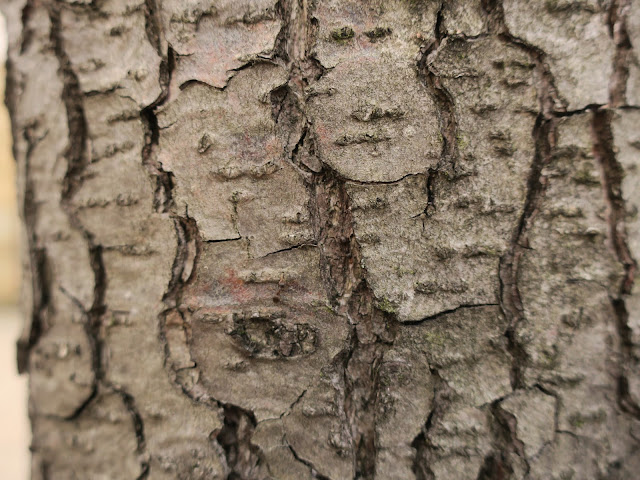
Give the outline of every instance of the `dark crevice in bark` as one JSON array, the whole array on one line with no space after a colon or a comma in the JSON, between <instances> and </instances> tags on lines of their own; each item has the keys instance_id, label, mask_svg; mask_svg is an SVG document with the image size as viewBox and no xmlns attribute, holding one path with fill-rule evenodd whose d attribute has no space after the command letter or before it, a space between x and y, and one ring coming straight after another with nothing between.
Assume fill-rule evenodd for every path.
<instances>
[{"instance_id":1,"label":"dark crevice in bark","mask_svg":"<svg viewBox=\"0 0 640 480\"><path fill-rule=\"evenodd\" d=\"M152 176L155 182L153 204L154 211L161 213L168 213L174 204L172 193L174 186L174 177L172 172L165 171L160 163L155 157L155 153L159 140L159 126L155 110L165 102L169 94L169 87L175 64L175 53L169 46L166 56L162 57L159 73L161 92L155 101L141 110L140 115L144 130L144 145L142 151L142 164Z\"/></svg>"},{"instance_id":2,"label":"dark crevice in bark","mask_svg":"<svg viewBox=\"0 0 640 480\"><path fill-rule=\"evenodd\" d=\"M458 121L456 115L455 102L453 96L444 85L441 79L431 66L431 57L438 49L447 37L446 30L443 25L444 19L443 13L445 2L440 2L433 33L434 37L422 46L416 65L418 74L423 83L427 88L436 106L442 144L440 159L435 168L430 168L427 172L427 204L422 212L413 218L422 217L423 228L424 230L426 219L430 217L436 209L435 184L439 176L443 175L447 178L455 178L458 173L457 168L459 156L458 141Z\"/></svg>"},{"instance_id":3,"label":"dark crevice in bark","mask_svg":"<svg viewBox=\"0 0 640 480\"><path fill-rule=\"evenodd\" d=\"M559 428L559 417L561 405L561 398L559 394L547 385L544 385L539 383L534 385L534 387L541 392L546 395L554 398L555 405L554 406L554 432L557 432Z\"/></svg>"},{"instance_id":4,"label":"dark crevice in bark","mask_svg":"<svg viewBox=\"0 0 640 480\"><path fill-rule=\"evenodd\" d=\"M511 375L512 390L526 388L525 373L529 359L518 333L518 328L526 319L521 295L518 283L522 258L529 248L528 236L543 201L549 181L543 170L551 161L557 140L556 120L566 112L566 102L559 97L553 76L547 63L546 54L543 50L511 34L506 25L502 0L482 0L482 7L486 15L488 32L507 44L520 49L529 56L534 65L534 79L538 98L539 110L532 134L535 149L527 180L525 198L522 212L513 233L506 253L500 258L498 270L500 307L508 323L504 334L507 340L507 348L512 358ZM494 427L494 443L491 453L487 455L478 476L478 480L507 479L512 477L516 460L521 456L526 472L530 468L524 456L522 442L516 437L515 418L500 408L499 399L494 401L490 410Z\"/></svg>"},{"instance_id":5,"label":"dark crevice in bark","mask_svg":"<svg viewBox=\"0 0 640 480\"><path fill-rule=\"evenodd\" d=\"M162 35L161 22L159 18L160 12L155 0L144 0L145 31L148 41L156 51L157 54L161 57L163 56L162 45Z\"/></svg>"},{"instance_id":6,"label":"dark crevice in bark","mask_svg":"<svg viewBox=\"0 0 640 480\"><path fill-rule=\"evenodd\" d=\"M15 162L19 161L18 143L16 140L19 138L21 129L16 119L18 114L17 109L17 105L23 89L23 84L18 78L18 73L9 53L5 65L6 72L5 79L5 86L4 103L9 114L12 142L12 156Z\"/></svg>"},{"instance_id":7,"label":"dark crevice in bark","mask_svg":"<svg viewBox=\"0 0 640 480\"><path fill-rule=\"evenodd\" d=\"M48 9L50 21L50 39L55 56L59 63L59 71L63 82L62 99L66 111L69 145L65 153L67 168L63 182L61 197L61 204L73 228L81 233L87 244L90 267L93 273L93 296L92 303L88 309L81 305L85 318L84 327L91 347L93 376L91 393L85 400L66 420L73 421L80 417L99 394L102 387L119 395L131 415L138 448L141 452L145 448L144 429L141 416L135 408L133 397L121 388L113 385L107 380L103 357L104 341L102 330L102 320L107 310L106 299L107 279L102 246L96 242L93 234L83 226L77 215L77 210L73 204L73 197L82 184L86 168L90 162L88 130L84 109L84 95L65 49L62 29L60 4L49 4ZM149 466L144 459L141 463L141 473L139 478L146 478Z\"/></svg>"},{"instance_id":8,"label":"dark crevice in bark","mask_svg":"<svg viewBox=\"0 0 640 480\"><path fill-rule=\"evenodd\" d=\"M639 362L635 355L631 329L629 325L629 313L624 299L632 292L638 266L628 243L625 219L627 212L622 192L622 184L624 176L624 168L617 160L611 124L613 113L607 110L600 110L593 113L592 124L593 152L601 170L603 192L607 210L607 220L609 227L609 241L618 261L624 269L624 274L617 291L611 299L620 345L620 359L618 363L617 382L617 390L618 404L623 411L640 419L640 406L630 395L628 378L629 374L637 370Z\"/></svg>"},{"instance_id":9,"label":"dark crevice in bark","mask_svg":"<svg viewBox=\"0 0 640 480\"><path fill-rule=\"evenodd\" d=\"M229 403L223 403L204 392L197 383L194 388L182 384L172 372L171 379L185 395L197 402L221 411L223 424L221 429L212 433L211 440L220 446L223 456L223 462L227 467L226 480L262 480L264 464L260 449L250 441L257 423L253 412ZM199 253L202 249L202 242L195 218L172 215L178 240L171 278L163 299L167 309L160 314L159 325L160 342L164 345L166 369L170 355L169 346L164 333L167 316L176 313L182 320L188 344L190 340L190 328L185 318L187 312L183 310L182 303L183 291L190 282L197 267Z\"/></svg>"},{"instance_id":10,"label":"dark crevice in bark","mask_svg":"<svg viewBox=\"0 0 640 480\"><path fill-rule=\"evenodd\" d=\"M66 111L69 140L69 146L65 155L68 165L63 182L62 198L64 203L68 203L82 183L84 171L89 162L88 144L88 132L83 103L84 96L77 77L72 68L71 62L65 50L62 34L61 13L58 5L53 4L48 7L51 25L50 37L54 52L59 64L59 69L63 83L62 98ZM83 230L76 220L72 220L77 229Z\"/></svg>"},{"instance_id":11,"label":"dark crevice in bark","mask_svg":"<svg viewBox=\"0 0 640 480\"><path fill-rule=\"evenodd\" d=\"M530 467L525 455L524 448L524 444L517 436L517 419L511 414L502 409L500 405L501 399L492 402L490 409L490 414L492 419L493 447L491 453L485 457L483 464L477 476L477 480L493 480L500 479L507 480L513 478L517 470L523 469L525 478L530 469ZM519 459L521 463L520 468L514 463Z\"/></svg>"},{"instance_id":12,"label":"dark crevice in bark","mask_svg":"<svg viewBox=\"0 0 640 480\"><path fill-rule=\"evenodd\" d=\"M141 416L136 406L133 396L123 391L116 389L120 396L125 406L131 417L136 437L137 451L138 454L143 455L146 449L146 443L144 431L144 424ZM148 461L144 460L141 463L141 472L137 478L137 480L143 480L148 478L150 467Z\"/></svg>"},{"instance_id":13,"label":"dark crevice in bark","mask_svg":"<svg viewBox=\"0 0 640 480\"><path fill-rule=\"evenodd\" d=\"M547 55L543 50L510 33L506 24L502 0L482 0L482 6L487 19L487 29L489 34L494 35L504 42L519 48L529 55L535 66L534 71L537 77L536 82L537 94L540 107L540 112L546 119L566 111L566 102L560 97L556 87L554 78L547 63Z\"/></svg>"},{"instance_id":14,"label":"dark crevice in bark","mask_svg":"<svg viewBox=\"0 0 640 480\"><path fill-rule=\"evenodd\" d=\"M620 286L620 295L627 295L631 293L637 268L637 264L632 255L628 244L625 223L626 210L625 203L622 193L622 184L624 176L624 168L618 161L616 157L613 133L611 128L612 112L607 110L600 110L593 113L592 125L593 153L600 167L605 201L607 205L607 219L609 226L610 241L617 258L624 268L625 275Z\"/></svg>"},{"instance_id":15,"label":"dark crevice in bark","mask_svg":"<svg viewBox=\"0 0 640 480\"><path fill-rule=\"evenodd\" d=\"M29 369L29 359L30 353L33 348L38 342L46 326L48 313L50 306L50 296L49 292L50 280L46 249L29 246L29 266L31 273L31 281L32 297L31 316L27 335L18 339L17 344L17 367L20 374L27 372Z\"/></svg>"},{"instance_id":16,"label":"dark crevice in bark","mask_svg":"<svg viewBox=\"0 0 640 480\"><path fill-rule=\"evenodd\" d=\"M240 236L237 237L211 240L203 240L203 243L212 244L216 243L231 242L241 240L244 238Z\"/></svg>"},{"instance_id":17,"label":"dark crevice in bark","mask_svg":"<svg viewBox=\"0 0 640 480\"><path fill-rule=\"evenodd\" d=\"M469 309L480 308L494 306L499 306L499 303L483 303L479 304L463 304L450 309L445 310L421 319L417 320L409 321L405 321L401 323L405 326L417 325L436 320L460 310Z\"/></svg>"},{"instance_id":18,"label":"dark crevice in bark","mask_svg":"<svg viewBox=\"0 0 640 480\"><path fill-rule=\"evenodd\" d=\"M153 0L147 0L145 4L147 35L150 42L162 57L159 74L161 93L155 101L141 110L140 115L144 129L144 146L141 153L142 163L155 181L153 207L156 213L169 214L173 221L177 239L176 254L173 261L171 278L163 297L163 302L167 308L159 314L159 339L164 348L166 369L171 352L165 335L166 318L175 312L182 320L188 344L190 341L190 329L181 306L183 292L192 278L197 266L198 256L202 249L202 241L196 221L186 213L177 215L173 192L175 185L173 174L164 170L162 164L157 160L155 151L159 143L160 131L156 114L157 108L164 104L168 98L170 85L175 65L176 54L169 45L166 56L161 53L162 33L156 18L157 8ZM170 379L186 396L211 408L222 411L223 427L212 434L211 440L221 447L224 462L228 468L226 480L256 480L262 468L262 460L259 448L250 442L256 423L253 413L238 406L230 404L224 404L206 394L199 385L191 388L184 385L176 378L175 372L171 372ZM234 241L240 238L233 238L220 241Z\"/></svg>"},{"instance_id":19,"label":"dark crevice in bark","mask_svg":"<svg viewBox=\"0 0 640 480\"><path fill-rule=\"evenodd\" d=\"M311 247L315 248L317 245L313 243L305 243L301 244L295 245L274 251L268 253L258 258L263 258L281 253L294 250Z\"/></svg>"},{"instance_id":20,"label":"dark crevice in bark","mask_svg":"<svg viewBox=\"0 0 640 480\"><path fill-rule=\"evenodd\" d=\"M508 324L505 334L508 341L508 348L512 358L511 382L514 389L525 387L524 373L528 359L525 351L518 337L517 328L525 319L524 310L518 284L521 258L529 247L528 240L528 233L532 226L541 204L548 184L548 179L543 173L543 168L549 163L555 143L555 123L553 119L546 119L540 114L536 121L533 134L535 145L535 151L527 182L525 202L518 224L512 236L509 249L500 259L499 266L500 294L500 306Z\"/></svg>"},{"instance_id":21,"label":"dark crevice in bark","mask_svg":"<svg viewBox=\"0 0 640 480\"><path fill-rule=\"evenodd\" d=\"M62 34L61 14L59 5L52 3L49 7L50 29L50 39L54 53L59 63L59 71L63 82L62 99L66 111L69 145L65 152L67 168L63 181L61 203L72 227L82 235L87 244L90 265L94 278L94 292L91 307L81 305L84 315L84 328L91 347L93 376L91 393L67 420L73 420L79 417L97 396L100 382L103 377L102 362L102 341L100 337L100 316L104 309L104 291L106 287L100 247L96 245L92 234L82 226L72 202L73 196L82 183L85 169L89 163L88 148L88 131L84 112L83 95L76 75L72 68L71 62L65 50Z\"/></svg>"},{"instance_id":22,"label":"dark crevice in bark","mask_svg":"<svg viewBox=\"0 0 640 480\"><path fill-rule=\"evenodd\" d=\"M163 297L164 303L170 308L175 308L179 306L181 299L182 291L194 272L196 264L197 256L200 250L199 245L199 231L196 223L193 218L174 215L173 219L177 240L176 255L173 262L171 279Z\"/></svg>"},{"instance_id":23,"label":"dark crevice in bark","mask_svg":"<svg viewBox=\"0 0 640 480\"><path fill-rule=\"evenodd\" d=\"M617 381L617 393L618 403L622 411L631 415L640 420L640 405L635 401L630 392L628 377L630 372L637 372L638 364L639 363L633 352L634 345L632 339L632 332L628 322L629 316L624 299L611 299L612 306L616 317L616 326L620 342L621 356Z\"/></svg>"},{"instance_id":24,"label":"dark crevice in bark","mask_svg":"<svg viewBox=\"0 0 640 480\"><path fill-rule=\"evenodd\" d=\"M430 466L433 461L433 453L436 448L432 443L431 438L432 430L442 418L445 413L451 401L452 392L449 386L440 375L437 369L431 366L430 370L432 375L435 379L434 392L431 409L428 415L427 419L420 432L412 442L411 446L415 449L415 455L412 467L416 480L435 480L435 475Z\"/></svg>"},{"instance_id":25,"label":"dark crevice in bark","mask_svg":"<svg viewBox=\"0 0 640 480\"><path fill-rule=\"evenodd\" d=\"M38 240L35 230L38 209L33 183L30 176L30 161L33 150L42 138L35 138L33 131L37 125L23 127L23 137L27 143L27 147L24 158L24 168L25 176L24 195L22 201L22 216L25 227L27 239L27 250L29 258L29 265L31 280L31 315L29 325L17 342L17 365L19 374L28 371L30 352L38 342L47 325L47 320L51 306L50 301L50 295L51 281L46 248L38 245Z\"/></svg>"},{"instance_id":26,"label":"dark crevice in bark","mask_svg":"<svg viewBox=\"0 0 640 480\"><path fill-rule=\"evenodd\" d=\"M34 32L29 23L31 19L34 9L35 5L34 6L35 0L27 0L22 10L21 15L21 20L22 26L21 33L20 54L24 54L31 44L33 37Z\"/></svg>"},{"instance_id":27,"label":"dark crevice in bark","mask_svg":"<svg viewBox=\"0 0 640 480\"><path fill-rule=\"evenodd\" d=\"M94 274L94 292L92 304L86 315L87 319L85 326L86 331L92 345L93 358L92 361L96 384L94 389L97 390L99 382L103 381L105 377L103 365L103 358L104 342L101 331L102 325L102 318L106 311L105 297L107 285L106 271L104 265L102 253L102 247L98 245L90 245L89 250L90 264Z\"/></svg>"},{"instance_id":28,"label":"dark crevice in bark","mask_svg":"<svg viewBox=\"0 0 640 480\"><path fill-rule=\"evenodd\" d=\"M502 256L499 263L500 305L508 323L505 335L508 341L508 348L512 358L511 384L514 389L524 387L524 373L528 359L517 333L518 325L525 321L523 306L518 284L520 261L528 247L528 232L532 227L546 190L548 180L542 171L551 159L556 142L556 118L566 110L565 105L558 95L554 80L546 61L546 55L544 51L512 35L506 25L503 6L501 0L482 0L482 7L486 15L488 32L507 44L515 46L528 54L534 64L534 73L539 107L539 111L532 133L535 150L527 181L525 201L522 213L513 234L506 254Z\"/></svg>"},{"instance_id":29,"label":"dark crevice in bark","mask_svg":"<svg viewBox=\"0 0 640 480\"><path fill-rule=\"evenodd\" d=\"M445 171L450 174L455 174L457 162L459 154L458 149L458 122L456 117L455 104L453 97L435 71L430 66L430 55L438 49L441 43L446 37L441 35L436 31L436 39L431 41L422 47L420 57L417 63L417 67L419 75L425 85L429 90L437 108L438 115L443 145L442 144L441 158L438 167L438 171Z\"/></svg>"},{"instance_id":30,"label":"dark crevice in bark","mask_svg":"<svg viewBox=\"0 0 640 480\"><path fill-rule=\"evenodd\" d=\"M325 70L310 52L315 41L317 23L312 14L313 5L309 1L281 0L277 10L284 23L274 52L274 58L289 66L289 82L272 92L273 117L276 124L276 131L286 145L285 157L300 173L310 194L309 206L316 242L320 250L320 266L329 299L335 311L351 324L351 339L336 359L337 369L342 372L336 394L341 397L336 402L343 411L346 430L352 446L354 479L373 479L375 475L377 451L376 418L380 385L379 368L385 351L393 341L394 317L377 307L375 297L367 281L359 245L355 237L351 206L345 180L318 157L314 139L313 126L306 112L306 87L321 77Z\"/></svg>"},{"instance_id":31,"label":"dark crevice in bark","mask_svg":"<svg viewBox=\"0 0 640 480\"><path fill-rule=\"evenodd\" d=\"M373 479L375 474L377 451L376 424L380 387L379 368L385 352L393 342L396 322L394 316L379 309L374 295L366 279L366 273L362 266L360 247L355 237L350 201L345 184L333 170L324 164L322 171L307 179L311 195L310 208L316 240L320 250L322 272L330 302L338 313L346 318L352 328L350 340L342 355L342 398L340 402L343 406L348 432L352 442L355 479Z\"/></svg>"},{"instance_id":32,"label":"dark crevice in bark","mask_svg":"<svg viewBox=\"0 0 640 480\"><path fill-rule=\"evenodd\" d=\"M550 114L557 118L569 117L577 115L594 112L606 106L603 104L599 104L593 103L595 104L589 104L584 107L577 109L573 110L555 111L550 112Z\"/></svg>"},{"instance_id":33,"label":"dark crevice in bark","mask_svg":"<svg viewBox=\"0 0 640 480\"><path fill-rule=\"evenodd\" d=\"M613 72L610 81L609 89L610 105L614 107L622 106L626 104L626 93L627 83L629 76L629 66L632 60L633 49L629 35L627 23L631 6L630 0L612 0L610 4L607 16L607 20L609 27L609 31L615 46L615 51L613 61Z\"/></svg>"},{"instance_id":34,"label":"dark crevice in bark","mask_svg":"<svg viewBox=\"0 0 640 480\"><path fill-rule=\"evenodd\" d=\"M513 469L503 454L497 453L493 453L485 458L482 466L477 476L477 480L509 480L513 474Z\"/></svg>"},{"instance_id":35,"label":"dark crevice in bark","mask_svg":"<svg viewBox=\"0 0 640 480\"><path fill-rule=\"evenodd\" d=\"M259 448L250 442L256 425L256 420L252 412L227 403L223 407L223 427L214 434L215 440L222 448L225 454L226 465L228 472L225 480L257 480L263 478L261 453Z\"/></svg>"},{"instance_id":36,"label":"dark crevice in bark","mask_svg":"<svg viewBox=\"0 0 640 480\"><path fill-rule=\"evenodd\" d=\"M320 474L312 463L305 459L300 457L291 445L287 441L287 445L290 451L296 460L306 466L310 469L312 478L320 480L331 480L330 477ZM286 437L285 440L286 442Z\"/></svg>"}]
</instances>

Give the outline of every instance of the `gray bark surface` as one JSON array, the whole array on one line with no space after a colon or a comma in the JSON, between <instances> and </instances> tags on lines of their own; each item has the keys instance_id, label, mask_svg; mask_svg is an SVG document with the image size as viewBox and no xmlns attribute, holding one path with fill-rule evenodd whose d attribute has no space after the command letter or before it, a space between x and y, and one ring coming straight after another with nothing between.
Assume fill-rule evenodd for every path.
<instances>
[{"instance_id":1,"label":"gray bark surface","mask_svg":"<svg viewBox=\"0 0 640 480\"><path fill-rule=\"evenodd\" d=\"M29 374L33 479L113 479L340 480L633 479L640 470L640 294L634 280L640 248L640 61L632 46L640 44L639 0L422 0L3 0L9 33L7 100L11 113L23 223L26 327L18 343L18 369Z\"/></svg>"}]
</instances>

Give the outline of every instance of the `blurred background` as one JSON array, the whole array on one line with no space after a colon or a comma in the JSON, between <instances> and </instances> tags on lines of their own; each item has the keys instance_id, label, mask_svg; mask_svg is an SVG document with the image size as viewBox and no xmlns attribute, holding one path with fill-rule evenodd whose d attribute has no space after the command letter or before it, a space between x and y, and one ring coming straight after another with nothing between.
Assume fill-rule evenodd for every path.
<instances>
[{"instance_id":1,"label":"blurred background","mask_svg":"<svg viewBox=\"0 0 640 480\"><path fill-rule=\"evenodd\" d=\"M8 113L4 104L6 41L6 27L4 18L0 16L0 95L3 101L0 107L0 427L0 480L26 480L28 476L28 446L30 438L27 412L26 377L17 375L15 343L22 326L22 319L18 304L20 285L19 221L17 213L15 165L11 152L11 137Z\"/></svg>"}]
</instances>

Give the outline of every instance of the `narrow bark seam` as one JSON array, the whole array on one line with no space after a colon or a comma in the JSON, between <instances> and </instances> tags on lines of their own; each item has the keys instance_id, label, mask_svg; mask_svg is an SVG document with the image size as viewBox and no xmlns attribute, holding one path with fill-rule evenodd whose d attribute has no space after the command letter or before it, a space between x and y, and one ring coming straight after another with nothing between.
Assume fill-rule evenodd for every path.
<instances>
[{"instance_id":1,"label":"narrow bark seam","mask_svg":"<svg viewBox=\"0 0 640 480\"><path fill-rule=\"evenodd\" d=\"M82 234L87 244L88 248L90 266L94 276L94 288L92 304L86 312L85 330L92 350L92 369L94 374L92 390L89 396L67 420L73 421L80 416L98 395L101 384L118 395L131 415L138 450L141 454L145 448L144 428L140 414L135 408L134 398L120 387L115 387L106 380L103 362L104 340L102 333L102 319L107 309L105 301L107 285L107 279L102 246L96 243L94 235L83 226L72 203L73 197L82 184L85 170L89 163L88 138L88 131L83 102L84 95L64 46L60 7L56 4L50 4L48 8L51 27L50 38L54 53L58 61L63 82L62 99L66 110L69 140L69 147L65 155L68 162L61 195L61 204L69 219L71 226ZM141 472L138 478L143 480L148 475L149 463L143 459L140 464Z\"/></svg>"},{"instance_id":2,"label":"narrow bark seam","mask_svg":"<svg viewBox=\"0 0 640 480\"><path fill-rule=\"evenodd\" d=\"M431 439L432 431L445 414L450 403L453 392L447 383L441 376L437 368L430 366L430 373L435 379L434 392L430 411L420 433L414 439L410 445L416 450L412 466L412 470L415 475L416 480L435 480L435 474L430 466L433 460L433 452L436 448Z\"/></svg>"},{"instance_id":3,"label":"narrow bark seam","mask_svg":"<svg viewBox=\"0 0 640 480\"><path fill-rule=\"evenodd\" d=\"M628 30L628 19L631 8L631 0L612 0L610 4L607 19L609 26L609 32L614 42L615 50L612 64L613 70L610 80L609 89L610 106L615 107L626 105L626 95L627 83L629 76L629 66L632 60L633 50Z\"/></svg>"},{"instance_id":4,"label":"narrow bark seam","mask_svg":"<svg viewBox=\"0 0 640 480\"><path fill-rule=\"evenodd\" d=\"M593 152L601 170L604 199L607 206L607 221L609 225L609 240L613 251L624 270L624 274L616 293L610 300L614 314L620 345L620 353L621 357L618 363L617 382L617 388L618 404L622 410L640 419L640 407L630 394L628 376L633 371L635 364L634 358L632 332L628 322L629 316L625 301L632 291L638 266L633 256L627 240L627 236L625 220L626 214L626 207L622 192L622 184L624 176L624 168L618 161L616 157L613 135L611 124L614 113L605 109L593 113L592 124Z\"/></svg>"},{"instance_id":5,"label":"narrow bark seam","mask_svg":"<svg viewBox=\"0 0 640 480\"><path fill-rule=\"evenodd\" d=\"M278 3L278 11L284 23L273 56L289 67L289 82L271 94L277 131L285 142L285 158L300 172L310 194L309 208L321 259L320 266L330 302L351 326L350 340L338 357L342 360L335 363L342 371L336 393L343 396L336 403L343 406L347 432L352 442L354 479L373 479L375 475L377 450L376 416L379 388L379 369L385 351L392 342L393 333L386 327L394 323L392 317L377 307L374 295L367 281L359 245L355 236L350 201L345 180L318 157L312 125L306 111L306 87L321 78L325 70L311 52L315 42L317 22L313 16L313 5L309 1L283 0ZM302 156L303 152L316 160L307 166Z\"/></svg>"},{"instance_id":6,"label":"narrow bark seam","mask_svg":"<svg viewBox=\"0 0 640 480\"><path fill-rule=\"evenodd\" d=\"M17 364L19 373L24 373L28 371L30 353L37 344L46 327L50 306L50 296L51 280L49 270L49 264L46 247L39 246L38 238L35 229L37 218L37 207L34 188L30 173L30 161L33 150L42 138L33 138L32 126L26 126L23 130L23 137L27 143L27 147L24 158L24 173L25 177L24 192L22 200L22 215L26 233L27 249L31 274L31 293L32 299L30 323L21 335L17 342Z\"/></svg>"},{"instance_id":7,"label":"narrow bark seam","mask_svg":"<svg viewBox=\"0 0 640 480\"><path fill-rule=\"evenodd\" d=\"M173 173L166 171L156 157L160 131L156 113L157 109L167 101L176 59L174 50L168 44L166 56L162 53L163 35L158 18L159 9L154 0L145 0L145 23L148 40L161 58L159 73L161 92L155 101L143 108L139 113L144 129L144 144L141 155L143 165L155 180L153 208L156 213L169 214L173 221L177 239L176 252L172 267L172 275L162 299L167 308L158 315L158 334L165 353L164 363L167 368L170 351L164 331L166 316L175 311L184 320L181 304L183 292L197 268L198 256L202 249L202 241L196 221L187 214L181 215L176 214L173 193L175 185ZM223 456L222 461L227 467L227 479L239 474L244 479L243 472L252 471L254 467L259 467L262 459L258 448L249 441L256 425L255 417L253 413L238 406L221 402L204 392L200 385L190 388L180 383L173 372L169 375L171 381L190 399L222 412L223 428L212 433L211 439L219 445ZM184 329L190 344L190 330L185 321Z\"/></svg>"}]
</instances>

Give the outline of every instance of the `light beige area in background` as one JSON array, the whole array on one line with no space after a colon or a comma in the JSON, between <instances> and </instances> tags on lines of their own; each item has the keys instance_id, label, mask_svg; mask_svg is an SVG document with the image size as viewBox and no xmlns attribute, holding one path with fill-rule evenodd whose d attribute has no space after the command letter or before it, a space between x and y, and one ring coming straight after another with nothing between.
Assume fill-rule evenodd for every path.
<instances>
[{"instance_id":1,"label":"light beige area in background","mask_svg":"<svg viewBox=\"0 0 640 480\"><path fill-rule=\"evenodd\" d=\"M28 447L29 439L27 413L26 377L18 376L16 366L15 342L21 329L22 319L17 307L20 279L20 266L18 244L18 223L15 184L15 167L11 152L10 126L6 109L3 103L0 107L0 393L0 480L23 480L28 478ZM4 19L0 16L0 84L0 96L4 99L5 73L4 65L6 46Z\"/></svg>"}]
</instances>

